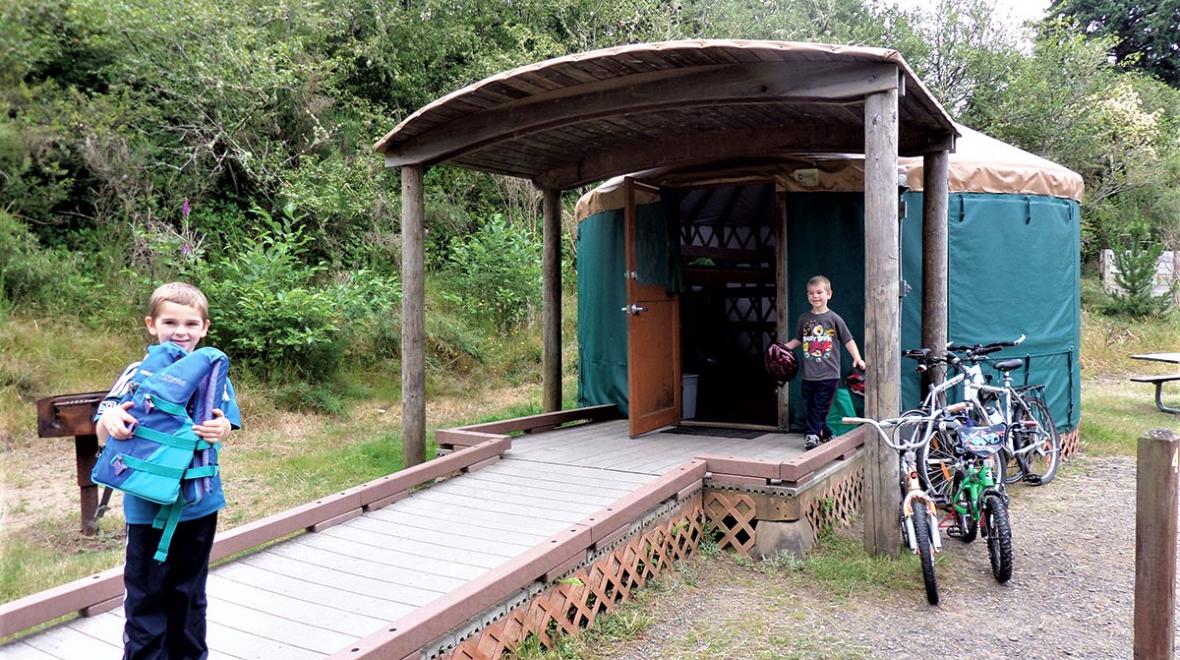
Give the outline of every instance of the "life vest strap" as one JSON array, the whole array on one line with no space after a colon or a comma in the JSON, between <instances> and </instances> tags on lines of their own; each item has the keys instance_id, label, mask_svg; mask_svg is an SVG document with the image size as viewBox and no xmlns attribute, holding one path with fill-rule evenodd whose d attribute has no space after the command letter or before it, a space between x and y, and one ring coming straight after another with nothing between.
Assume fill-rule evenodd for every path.
<instances>
[{"instance_id":1,"label":"life vest strap","mask_svg":"<svg viewBox=\"0 0 1180 660\"><path fill-rule=\"evenodd\" d=\"M209 466L191 467L186 470L183 478L186 480L215 476L219 474L219 465L207 465Z\"/></svg>"},{"instance_id":2,"label":"life vest strap","mask_svg":"<svg viewBox=\"0 0 1180 660\"><path fill-rule=\"evenodd\" d=\"M208 449L213 445L195 435L191 430L191 425L186 425L175 434L168 434L137 424L134 435L156 443L185 450L194 451Z\"/></svg>"},{"instance_id":3,"label":"life vest strap","mask_svg":"<svg viewBox=\"0 0 1180 660\"><path fill-rule=\"evenodd\" d=\"M124 465L131 469L140 471L155 475L178 480L184 476L185 469L181 468L172 468L158 465L148 461L126 454L119 454Z\"/></svg>"},{"instance_id":4,"label":"life vest strap","mask_svg":"<svg viewBox=\"0 0 1180 660\"><path fill-rule=\"evenodd\" d=\"M174 504L162 507L153 522L153 528L162 529L161 539L158 544L156 552L152 558L156 561L161 563L166 560L172 539L180 518L181 511L184 505L178 502Z\"/></svg>"},{"instance_id":5,"label":"life vest strap","mask_svg":"<svg viewBox=\"0 0 1180 660\"><path fill-rule=\"evenodd\" d=\"M188 413L184 406L163 399L156 396L151 396L151 405L168 414L180 418L188 418Z\"/></svg>"}]
</instances>

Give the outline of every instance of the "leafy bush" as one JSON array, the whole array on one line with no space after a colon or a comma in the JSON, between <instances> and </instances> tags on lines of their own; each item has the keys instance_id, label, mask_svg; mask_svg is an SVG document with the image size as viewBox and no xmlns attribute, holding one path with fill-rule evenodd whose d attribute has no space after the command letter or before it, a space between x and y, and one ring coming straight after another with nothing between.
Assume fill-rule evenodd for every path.
<instances>
[{"instance_id":1,"label":"leafy bush","mask_svg":"<svg viewBox=\"0 0 1180 660\"><path fill-rule=\"evenodd\" d=\"M261 376L274 378L295 377L316 381L325 381L338 371L349 332L375 321L389 304L395 304L400 295L396 280L360 271L338 282L322 284L315 282L324 269L321 265L306 266L300 259L310 239L296 226L293 211L288 206L281 224L260 210L261 224L270 228L255 238L244 239L233 254L211 265L200 281L210 300L213 322L209 341L245 363Z\"/></svg>"},{"instance_id":2,"label":"leafy bush","mask_svg":"<svg viewBox=\"0 0 1180 660\"><path fill-rule=\"evenodd\" d=\"M1119 272L1114 275L1115 282L1123 291L1113 293L1105 312L1112 315L1136 317L1157 316L1167 313L1170 303L1170 294L1154 295L1153 288L1159 258L1163 251L1163 244L1150 240L1149 231L1144 224L1134 224L1129 227L1128 233L1112 244L1115 265Z\"/></svg>"},{"instance_id":3,"label":"leafy bush","mask_svg":"<svg viewBox=\"0 0 1180 660\"><path fill-rule=\"evenodd\" d=\"M80 271L77 257L63 250L44 249L22 222L7 213L0 211L0 293L6 306L37 308L47 310L68 310L74 314L86 300L86 292L93 284Z\"/></svg>"},{"instance_id":4,"label":"leafy bush","mask_svg":"<svg viewBox=\"0 0 1180 660\"><path fill-rule=\"evenodd\" d=\"M540 251L536 239L512 226L498 213L474 233L453 245L449 259L453 282L445 297L451 302L473 311L476 315L504 329L517 325L539 303L541 282Z\"/></svg>"}]
</instances>

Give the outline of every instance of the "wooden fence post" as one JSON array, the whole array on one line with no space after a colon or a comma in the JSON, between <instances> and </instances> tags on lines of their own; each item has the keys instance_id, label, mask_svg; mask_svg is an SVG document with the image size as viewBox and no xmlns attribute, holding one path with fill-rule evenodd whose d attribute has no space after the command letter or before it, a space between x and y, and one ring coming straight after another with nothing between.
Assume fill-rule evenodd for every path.
<instances>
[{"instance_id":1,"label":"wooden fence post","mask_svg":"<svg viewBox=\"0 0 1180 660\"><path fill-rule=\"evenodd\" d=\"M1169 660L1174 657L1175 604L1175 587L1177 556L1177 488L1180 481L1180 439L1169 430L1157 429L1148 432L1138 440L1136 503L1136 555L1133 656L1137 659Z\"/></svg>"}]
</instances>

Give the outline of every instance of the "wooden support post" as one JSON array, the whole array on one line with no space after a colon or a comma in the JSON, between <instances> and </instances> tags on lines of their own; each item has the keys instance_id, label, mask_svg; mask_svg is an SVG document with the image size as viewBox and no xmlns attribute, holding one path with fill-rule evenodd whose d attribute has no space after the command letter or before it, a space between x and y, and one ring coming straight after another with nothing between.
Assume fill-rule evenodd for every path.
<instances>
[{"instance_id":1,"label":"wooden support post","mask_svg":"<svg viewBox=\"0 0 1180 660\"><path fill-rule=\"evenodd\" d=\"M924 155L923 160L923 244L922 345L941 353L948 340L948 184L949 152L943 151ZM923 375L924 391L932 383L941 382L941 375L934 370L927 370Z\"/></svg>"},{"instance_id":2,"label":"wooden support post","mask_svg":"<svg viewBox=\"0 0 1180 660\"><path fill-rule=\"evenodd\" d=\"M562 325L561 264L561 190L543 189L543 381L543 412L560 411L562 404L562 350L561 331Z\"/></svg>"},{"instance_id":3,"label":"wooden support post","mask_svg":"<svg viewBox=\"0 0 1180 660\"><path fill-rule=\"evenodd\" d=\"M1180 439L1169 430L1157 429L1148 432L1138 440L1136 504L1136 555L1133 656L1137 659L1168 660L1174 657L1175 606L1175 586L1177 558L1177 488L1180 483Z\"/></svg>"},{"instance_id":4,"label":"wooden support post","mask_svg":"<svg viewBox=\"0 0 1180 660\"><path fill-rule=\"evenodd\" d=\"M409 468L425 461L425 318L424 267L424 220L423 167L419 165L408 165L401 168L402 186L402 260L401 275L402 281L401 356L403 415L402 425L404 466Z\"/></svg>"},{"instance_id":5,"label":"wooden support post","mask_svg":"<svg viewBox=\"0 0 1180 660\"><path fill-rule=\"evenodd\" d=\"M788 219L786 193L778 193L777 198L775 274L776 282L776 342L785 343L791 339L793 332L788 314L788 303L789 289L787 263L787 227ZM785 384L777 392L777 426L781 429L788 429L790 424L789 405L789 386Z\"/></svg>"},{"instance_id":6,"label":"wooden support post","mask_svg":"<svg viewBox=\"0 0 1180 660\"><path fill-rule=\"evenodd\" d=\"M98 521L96 514L98 507L98 486L90 479L90 475L95 465L99 446L97 436L92 434L76 436L75 443L77 484L80 490L80 532L84 535L90 536L96 534L98 527Z\"/></svg>"},{"instance_id":7,"label":"wooden support post","mask_svg":"<svg viewBox=\"0 0 1180 660\"><path fill-rule=\"evenodd\" d=\"M900 407L899 288L899 234L897 172L898 134L898 94L896 88L865 97L865 322L865 355L868 385L865 398L865 415L874 418L897 416ZM897 456L895 452L876 439L866 442L864 510L864 546L873 555L897 555L899 548L898 514L899 496Z\"/></svg>"}]
</instances>

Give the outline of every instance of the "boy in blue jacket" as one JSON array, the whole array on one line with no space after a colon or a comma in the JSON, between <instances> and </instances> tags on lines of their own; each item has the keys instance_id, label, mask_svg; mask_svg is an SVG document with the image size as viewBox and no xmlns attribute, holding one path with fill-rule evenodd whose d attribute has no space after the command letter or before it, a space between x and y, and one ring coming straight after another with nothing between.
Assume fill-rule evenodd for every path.
<instances>
[{"instance_id":1,"label":"boy in blue jacket","mask_svg":"<svg viewBox=\"0 0 1180 660\"><path fill-rule=\"evenodd\" d=\"M212 476L207 495L185 503L166 561L158 562L153 557L163 531L152 527L161 505L124 493L124 510L127 523L127 546L124 572L125 596L124 660L207 658L205 584L219 510L226 505L219 476ZM152 294L145 326L157 343L173 342L191 353L210 328L207 299L199 289L186 283L174 282L159 286ZM99 406L96 416L96 433L100 442L129 440L138 421L129 413L139 362L128 365ZM212 444L222 441L232 429L240 428L240 415L231 384L227 383L226 394L211 420L195 420L194 433ZM214 447L211 463L218 463Z\"/></svg>"}]
</instances>

